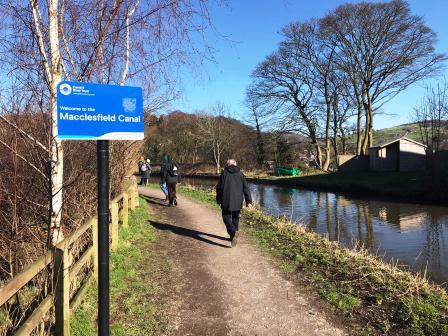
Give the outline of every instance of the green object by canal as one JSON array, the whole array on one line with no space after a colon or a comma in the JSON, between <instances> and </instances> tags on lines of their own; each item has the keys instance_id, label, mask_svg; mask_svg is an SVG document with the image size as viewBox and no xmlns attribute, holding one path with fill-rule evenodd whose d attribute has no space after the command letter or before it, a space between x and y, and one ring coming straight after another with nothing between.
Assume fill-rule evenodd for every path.
<instances>
[{"instance_id":1,"label":"green object by canal","mask_svg":"<svg viewBox=\"0 0 448 336\"><path fill-rule=\"evenodd\" d=\"M274 172L276 176L296 176L300 174L302 172L297 168L279 167L275 167Z\"/></svg>"}]
</instances>

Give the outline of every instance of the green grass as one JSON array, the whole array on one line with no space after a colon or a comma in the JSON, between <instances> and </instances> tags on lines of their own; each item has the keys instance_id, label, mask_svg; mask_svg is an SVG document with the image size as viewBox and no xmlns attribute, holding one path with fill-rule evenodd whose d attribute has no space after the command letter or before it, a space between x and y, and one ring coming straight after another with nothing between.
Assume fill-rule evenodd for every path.
<instances>
[{"instance_id":1,"label":"green grass","mask_svg":"<svg viewBox=\"0 0 448 336\"><path fill-rule=\"evenodd\" d=\"M164 310L167 306L165 288L162 284L170 271L169 261L164 257L152 251L151 247L157 236L157 231L147 224L150 218L147 210L146 201L140 198L140 207L130 213L129 229L120 229L119 245L117 251L111 254L110 265L111 327L111 335L121 336L154 335L168 334L168 319L165 315ZM96 325L97 309L97 287L95 283L89 290L85 299L72 318L71 323L71 330L73 336L86 336L97 335Z\"/></svg>"},{"instance_id":2,"label":"green grass","mask_svg":"<svg viewBox=\"0 0 448 336\"><path fill-rule=\"evenodd\" d=\"M338 312L338 311L353 324L353 330L358 330L355 334L379 335L389 331L391 335L402 333L409 335L448 335L448 296L445 290L429 283L418 276L382 262L363 251L355 251L346 249L317 235L289 223L285 220L277 219L255 210L244 212L245 231L251 240L265 251L281 261L282 268L291 274L293 269L298 281L315 291Z\"/></svg>"},{"instance_id":3,"label":"green grass","mask_svg":"<svg viewBox=\"0 0 448 336\"><path fill-rule=\"evenodd\" d=\"M345 292L339 288L330 284L318 289L318 292L321 296L323 298L332 305L344 312L352 311L357 308L361 305L361 300L357 297Z\"/></svg>"},{"instance_id":4,"label":"green grass","mask_svg":"<svg viewBox=\"0 0 448 336\"><path fill-rule=\"evenodd\" d=\"M196 200L202 203L207 205L218 209L220 207L219 206L216 202L215 196L214 192L205 190L199 191L192 188L188 186L183 185L179 185L177 189L178 192L186 196Z\"/></svg>"},{"instance_id":5,"label":"green grass","mask_svg":"<svg viewBox=\"0 0 448 336\"><path fill-rule=\"evenodd\" d=\"M272 217L256 209L243 211L242 228L247 237L263 251L276 259L280 268L301 285L306 287L327 302L333 311L347 322L353 335L414 335L418 336L429 335L448 335L448 294L443 288L429 283L417 275L383 262L363 250L349 250L316 234L290 223L285 219ZM213 202L213 194L191 189L186 191L181 188L180 193L207 204Z\"/></svg>"}]
</instances>

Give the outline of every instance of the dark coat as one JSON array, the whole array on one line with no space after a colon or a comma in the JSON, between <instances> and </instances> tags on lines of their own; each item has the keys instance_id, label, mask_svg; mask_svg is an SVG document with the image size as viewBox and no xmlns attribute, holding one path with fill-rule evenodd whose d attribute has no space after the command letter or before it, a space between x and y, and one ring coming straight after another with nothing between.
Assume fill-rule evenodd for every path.
<instances>
[{"instance_id":1,"label":"dark coat","mask_svg":"<svg viewBox=\"0 0 448 336\"><path fill-rule=\"evenodd\" d=\"M180 166L174 161L171 160L162 165L161 175L162 177L162 181L164 181L168 184L169 183L178 183L181 181L181 177ZM172 169L173 164L175 164L178 169L178 175L173 177L170 173Z\"/></svg>"},{"instance_id":2,"label":"dark coat","mask_svg":"<svg viewBox=\"0 0 448 336\"><path fill-rule=\"evenodd\" d=\"M166 171L168 162L162 162L161 166L160 175L160 181L162 182L166 182L165 179L166 175Z\"/></svg>"},{"instance_id":3,"label":"dark coat","mask_svg":"<svg viewBox=\"0 0 448 336\"><path fill-rule=\"evenodd\" d=\"M243 174L237 166L227 166L222 172L220 176L218 184L216 188L216 200L218 204L220 204L222 209L228 211L237 211L241 210L243 202L243 194L246 204L252 203L251 197L246 180Z\"/></svg>"}]
</instances>

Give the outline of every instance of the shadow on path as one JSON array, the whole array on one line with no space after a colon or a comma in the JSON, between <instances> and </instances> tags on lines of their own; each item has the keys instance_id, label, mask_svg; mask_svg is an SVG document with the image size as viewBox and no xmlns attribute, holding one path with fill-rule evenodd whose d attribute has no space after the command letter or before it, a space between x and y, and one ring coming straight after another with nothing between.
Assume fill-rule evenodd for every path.
<instances>
[{"instance_id":1,"label":"shadow on path","mask_svg":"<svg viewBox=\"0 0 448 336\"><path fill-rule=\"evenodd\" d=\"M230 246L218 243L204 237L202 236L207 236L213 238L229 241L229 239L227 238L207 233L186 228L180 227L170 224L166 223L162 223L150 220L149 223L154 227L159 230L171 231L172 233L183 236L188 237L213 245L226 248L230 248Z\"/></svg>"},{"instance_id":2,"label":"shadow on path","mask_svg":"<svg viewBox=\"0 0 448 336\"><path fill-rule=\"evenodd\" d=\"M165 199L164 199L153 197L141 194L140 193L140 197L142 197L149 203L158 205L168 207L168 202L167 204Z\"/></svg>"}]
</instances>

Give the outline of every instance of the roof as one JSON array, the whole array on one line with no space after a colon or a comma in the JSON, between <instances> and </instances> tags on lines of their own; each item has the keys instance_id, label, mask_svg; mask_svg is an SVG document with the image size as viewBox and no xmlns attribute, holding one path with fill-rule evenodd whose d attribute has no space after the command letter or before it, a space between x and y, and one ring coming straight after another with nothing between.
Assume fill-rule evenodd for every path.
<instances>
[{"instance_id":1,"label":"roof","mask_svg":"<svg viewBox=\"0 0 448 336\"><path fill-rule=\"evenodd\" d=\"M386 143L375 146L369 147L372 148L383 148L388 146L392 144L400 141L401 140L406 140L422 147L424 147L426 148L427 146L421 143L414 140L410 139L406 137L401 137L399 138L394 140Z\"/></svg>"}]
</instances>

